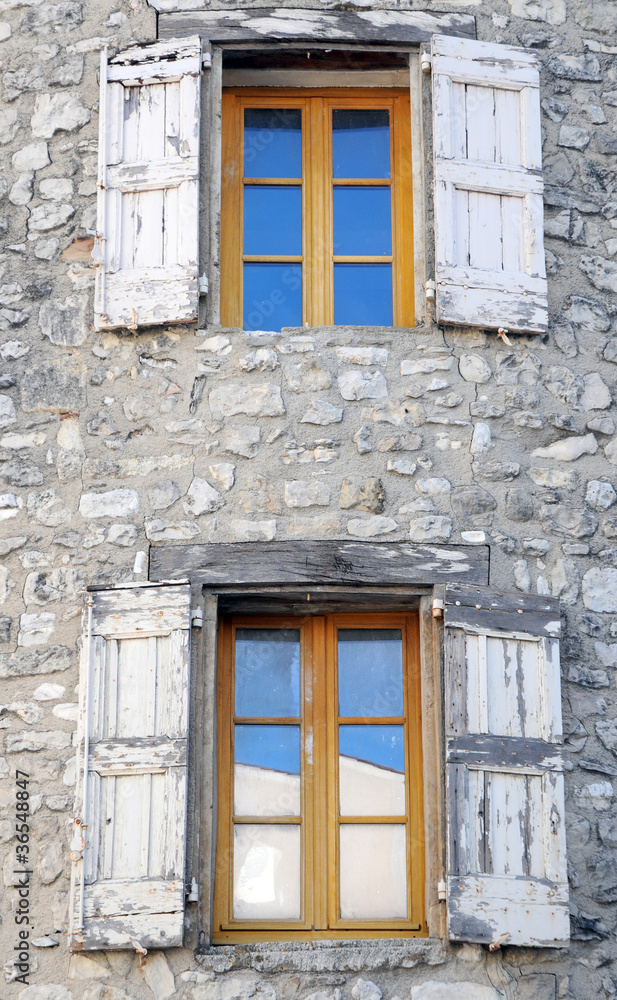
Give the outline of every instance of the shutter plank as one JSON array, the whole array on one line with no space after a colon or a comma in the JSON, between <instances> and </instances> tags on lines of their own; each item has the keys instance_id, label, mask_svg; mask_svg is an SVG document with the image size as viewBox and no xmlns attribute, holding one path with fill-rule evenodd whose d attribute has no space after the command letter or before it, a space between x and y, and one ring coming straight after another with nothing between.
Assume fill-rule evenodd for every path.
<instances>
[{"instance_id":1,"label":"shutter plank","mask_svg":"<svg viewBox=\"0 0 617 1000\"><path fill-rule=\"evenodd\" d=\"M493 329L501 327L520 332L544 332L547 328L547 294L543 242L543 215L539 102L539 76L535 56L513 47L435 35L433 39L433 100L435 164L436 306L438 321Z\"/></svg>"},{"instance_id":2,"label":"shutter plank","mask_svg":"<svg viewBox=\"0 0 617 1000\"><path fill-rule=\"evenodd\" d=\"M120 589L92 595L91 663L84 645L79 742L80 784L83 811L83 788L87 787L83 858L74 862L72 875L71 934L73 946L85 949L135 947L135 941L148 948L182 945L187 771L190 598L190 588L184 585ZM84 785L83 762L85 742L88 750ZM88 735L82 722L89 718Z\"/></svg>"},{"instance_id":3,"label":"shutter plank","mask_svg":"<svg viewBox=\"0 0 617 1000\"><path fill-rule=\"evenodd\" d=\"M201 48L199 37L181 41L158 43L128 50L103 65L101 88L101 106L105 111L104 141L100 145L101 152L98 223L100 247L97 252L95 329L111 329L196 321L198 312L198 231L199 119Z\"/></svg>"},{"instance_id":4,"label":"shutter plank","mask_svg":"<svg viewBox=\"0 0 617 1000\"><path fill-rule=\"evenodd\" d=\"M560 688L557 603L551 598L502 594L484 587L446 586L445 634L446 760L448 847L448 932L451 940L492 943L506 933L508 945L555 946L568 940L569 922L565 853L563 765L559 743L561 739Z\"/></svg>"}]
</instances>

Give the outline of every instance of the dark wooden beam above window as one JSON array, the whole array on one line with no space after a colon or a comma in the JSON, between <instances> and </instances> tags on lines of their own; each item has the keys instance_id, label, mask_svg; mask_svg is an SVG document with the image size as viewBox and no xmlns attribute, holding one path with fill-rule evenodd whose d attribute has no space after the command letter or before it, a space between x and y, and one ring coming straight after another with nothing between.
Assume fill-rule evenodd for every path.
<instances>
[{"instance_id":1,"label":"dark wooden beam above window","mask_svg":"<svg viewBox=\"0 0 617 1000\"><path fill-rule=\"evenodd\" d=\"M232 543L212 543L151 547L149 580L159 581L189 578L195 584L211 587L290 584L417 585L430 585L456 581L484 585L488 583L489 559L489 546L443 545L423 545L406 542L381 543L345 541L295 541Z\"/></svg>"},{"instance_id":2,"label":"dark wooden beam above window","mask_svg":"<svg viewBox=\"0 0 617 1000\"><path fill-rule=\"evenodd\" d=\"M187 9L184 0L150 0L151 5L159 12L158 30L160 39L173 38L197 34L214 43L242 42L246 43L273 42L333 42L349 44L412 45L428 41L434 33L466 38L476 38L475 18L469 14L449 13L431 13L420 11L371 11L345 12L290 8L266 8L228 11Z\"/></svg>"}]
</instances>

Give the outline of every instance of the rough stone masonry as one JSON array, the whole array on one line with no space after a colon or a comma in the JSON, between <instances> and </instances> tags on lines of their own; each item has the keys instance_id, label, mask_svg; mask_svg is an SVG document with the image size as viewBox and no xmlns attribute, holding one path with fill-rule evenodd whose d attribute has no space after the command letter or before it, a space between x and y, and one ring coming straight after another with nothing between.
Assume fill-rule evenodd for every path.
<instances>
[{"instance_id":1,"label":"rough stone masonry","mask_svg":"<svg viewBox=\"0 0 617 1000\"><path fill-rule=\"evenodd\" d=\"M2 870L0 949L4 963L3 999L44 1000L262 1000L587 1000L617 996L617 804L617 422L617 6L605 0L442 0L417 4L410 0L302 0L302 6L329 9L426 9L474 14L480 39L519 44L538 53L541 62L550 333L503 342L496 334L427 326L412 330L325 328L253 336L238 329L168 328L155 333L93 334L91 235L95 222L99 54L105 44L112 50L156 38L156 15L146 0L0 0L0 75L1 79L0 268L0 554L0 859ZM75 768L72 739L76 719L77 643L84 586L146 579L148 545L175 542L350 538L490 544L493 584L560 597L566 624L563 663L573 944L564 951L505 948L493 954L478 946L418 946L416 958L400 965L395 948L360 947L340 959L304 949L236 956L224 949L197 962L191 949L152 953L143 960L129 952L70 956L66 946L70 822ZM32 833L36 848L32 986L20 986L14 962L13 779L16 756L32 772ZM242 7L234 0L212 0L211 8Z\"/></svg>"}]
</instances>

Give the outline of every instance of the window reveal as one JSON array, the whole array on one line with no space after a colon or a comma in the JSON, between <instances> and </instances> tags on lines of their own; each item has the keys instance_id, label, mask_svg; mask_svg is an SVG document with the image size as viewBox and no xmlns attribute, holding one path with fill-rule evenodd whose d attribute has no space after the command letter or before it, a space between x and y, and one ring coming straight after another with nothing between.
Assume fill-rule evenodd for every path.
<instances>
[{"instance_id":1,"label":"window reveal","mask_svg":"<svg viewBox=\"0 0 617 1000\"><path fill-rule=\"evenodd\" d=\"M242 88L223 92L222 309L222 323L252 330L307 325L413 325L413 299L409 95L401 91L324 91L311 95L303 91Z\"/></svg>"},{"instance_id":2,"label":"window reveal","mask_svg":"<svg viewBox=\"0 0 617 1000\"><path fill-rule=\"evenodd\" d=\"M226 619L221 626L219 822L214 941L255 940L256 936L342 937L423 932L422 909L423 855L420 810L420 766L419 677L417 666L417 619L415 615L335 616L306 619Z\"/></svg>"}]
</instances>

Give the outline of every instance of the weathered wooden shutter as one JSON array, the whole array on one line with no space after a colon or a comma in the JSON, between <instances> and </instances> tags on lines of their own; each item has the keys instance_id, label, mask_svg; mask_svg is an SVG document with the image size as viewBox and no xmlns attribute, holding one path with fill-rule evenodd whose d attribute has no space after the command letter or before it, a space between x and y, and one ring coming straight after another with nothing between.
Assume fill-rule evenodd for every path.
<instances>
[{"instance_id":1,"label":"weathered wooden shutter","mask_svg":"<svg viewBox=\"0 0 617 1000\"><path fill-rule=\"evenodd\" d=\"M187 771L190 592L189 585L162 585L92 592L82 653L81 706L78 739L77 809L71 856L73 863L71 911L71 946L82 949L181 946L183 937L185 841Z\"/></svg>"},{"instance_id":2,"label":"weathered wooden shutter","mask_svg":"<svg viewBox=\"0 0 617 1000\"><path fill-rule=\"evenodd\" d=\"M108 61L104 52L101 66L99 152L99 185L97 227L95 314L95 329L133 328L164 323L188 323L198 318L198 193L201 45L198 36L126 49Z\"/></svg>"},{"instance_id":3,"label":"weathered wooden shutter","mask_svg":"<svg viewBox=\"0 0 617 1000\"><path fill-rule=\"evenodd\" d=\"M435 159L436 313L438 322L515 331L547 331L547 295L543 237L543 217L539 75L536 56L516 47L437 35L433 39L433 114Z\"/></svg>"},{"instance_id":4,"label":"weathered wooden shutter","mask_svg":"<svg viewBox=\"0 0 617 1000\"><path fill-rule=\"evenodd\" d=\"M565 845L563 775L559 743L561 728L558 601L544 596L499 593L489 587L448 586L446 592L445 625L445 702L448 858L447 901L450 940L553 947L569 939L569 919Z\"/></svg>"}]
</instances>

